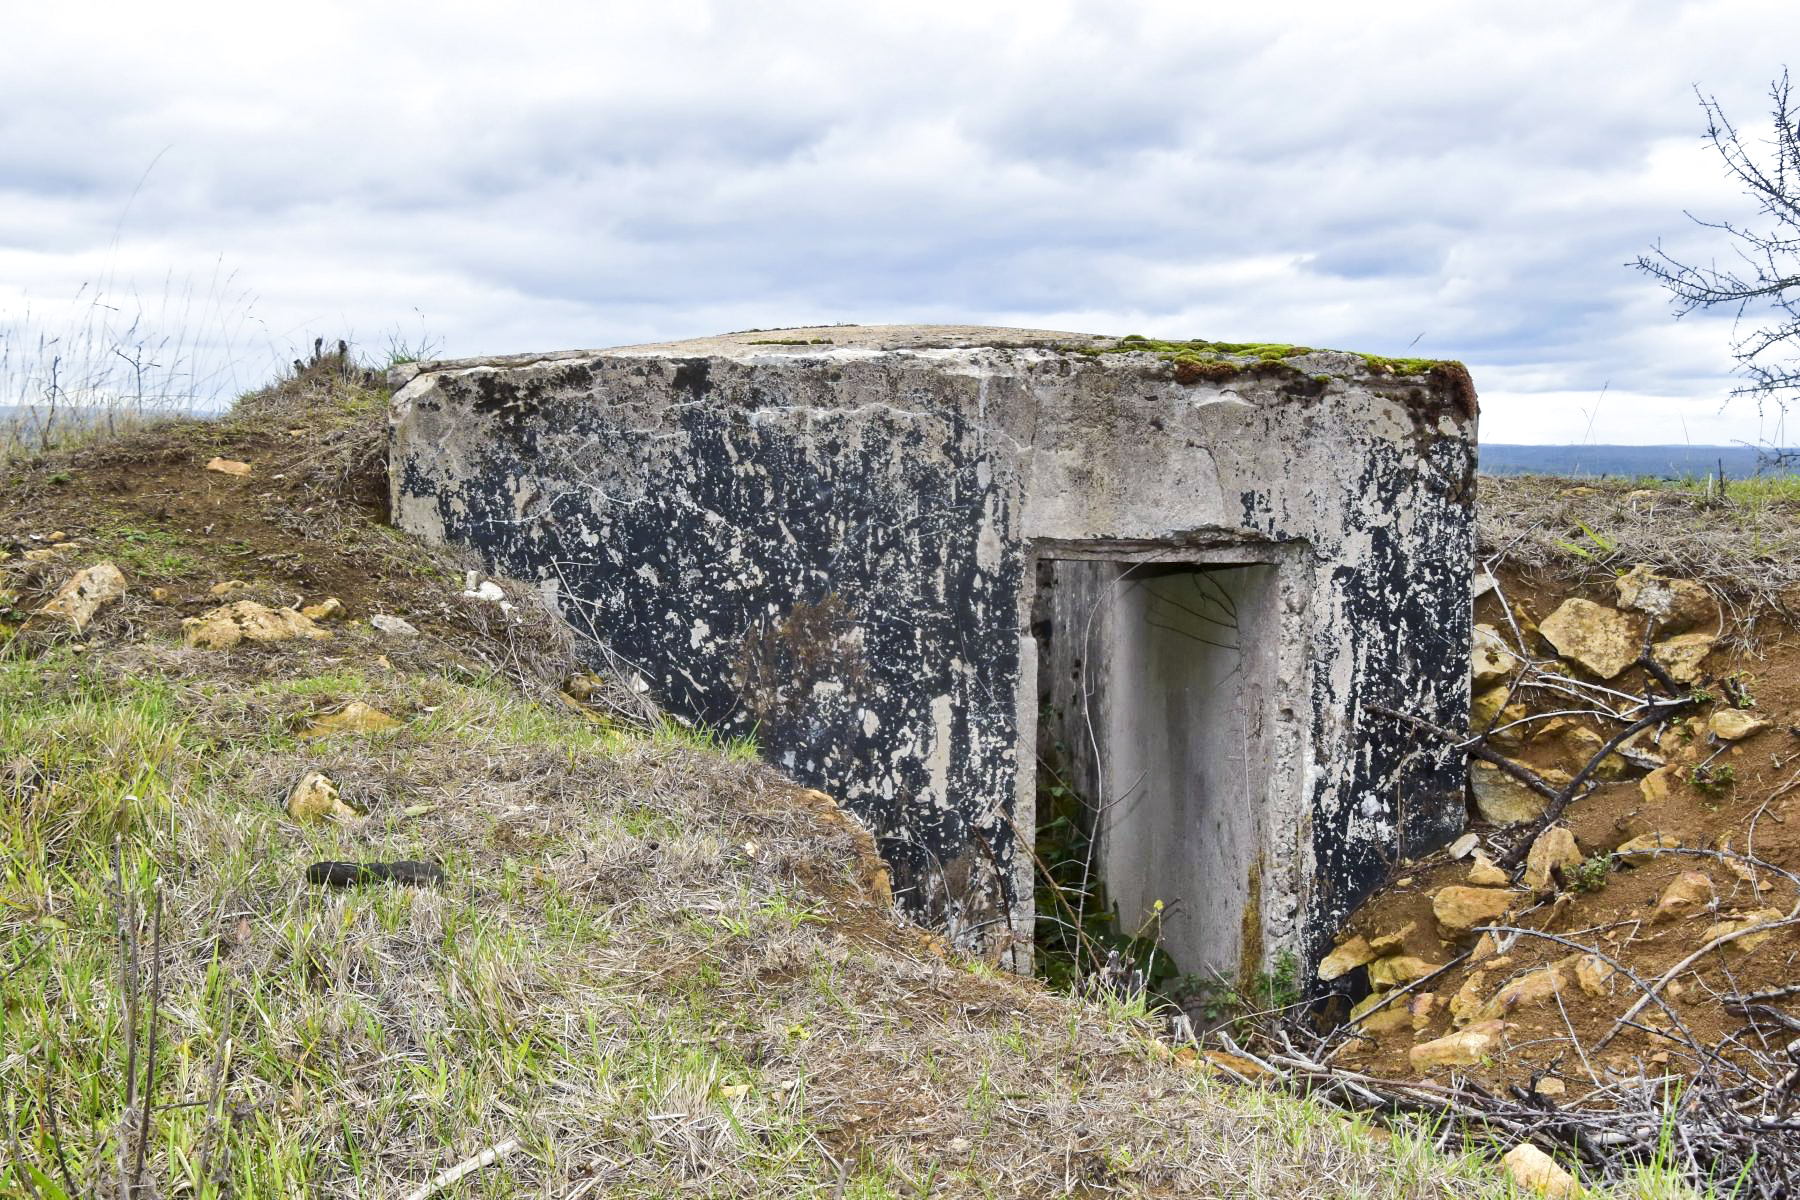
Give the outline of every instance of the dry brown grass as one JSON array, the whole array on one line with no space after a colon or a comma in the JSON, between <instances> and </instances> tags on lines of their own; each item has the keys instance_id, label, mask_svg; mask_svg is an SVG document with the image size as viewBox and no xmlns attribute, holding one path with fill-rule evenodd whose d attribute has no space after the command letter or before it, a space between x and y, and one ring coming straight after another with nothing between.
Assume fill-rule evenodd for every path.
<instances>
[{"instance_id":1,"label":"dry brown grass","mask_svg":"<svg viewBox=\"0 0 1800 1200\"><path fill-rule=\"evenodd\" d=\"M1482 476L1479 481L1479 554L1486 562L1601 583L1643 561L1669 573L1706 582L1725 607L1728 639L1753 643L1772 617L1790 625L1800 621L1800 503L1778 491L1740 490L1718 497L1688 486L1639 486L1624 481L1577 481L1546 476Z\"/></svg>"}]
</instances>

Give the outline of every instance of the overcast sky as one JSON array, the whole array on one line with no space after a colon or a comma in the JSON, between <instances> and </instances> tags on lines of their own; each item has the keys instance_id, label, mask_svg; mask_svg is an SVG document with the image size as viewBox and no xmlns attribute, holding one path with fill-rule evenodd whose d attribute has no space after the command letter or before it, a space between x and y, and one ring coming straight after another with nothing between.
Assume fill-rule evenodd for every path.
<instances>
[{"instance_id":1,"label":"overcast sky","mask_svg":"<svg viewBox=\"0 0 1800 1200\"><path fill-rule=\"evenodd\" d=\"M1694 86L1716 95L1747 133L1767 134L1767 87L1800 42L1800 5L1788 0L1462 4L1103 3L887 2L197 5L133 4L8 4L0 40L0 326L9 323L15 380L33 337L68 333L71 299L99 294L125 319L139 296L151 323L249 386L317 335L350 338L374 358L396 337L450 356L611 345L801 323L927 321L996 323L1172 337L1278 341L1463 359L1475 374L1490 442L1719 442L1776 436L1775 421L1729 391L1729 321L1672 318L1661 290L1624 265L1656 240L1700 259L1730 248L1682 215L1750 216L1708 148Z\"/></svg>"}]
</instances>

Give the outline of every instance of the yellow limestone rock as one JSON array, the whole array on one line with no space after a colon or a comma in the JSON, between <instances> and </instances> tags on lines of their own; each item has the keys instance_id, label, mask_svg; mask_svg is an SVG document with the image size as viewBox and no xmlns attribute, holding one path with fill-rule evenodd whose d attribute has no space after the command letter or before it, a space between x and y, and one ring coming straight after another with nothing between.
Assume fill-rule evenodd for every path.
<instances>
[{"instance_id":1,"label":"yellow limestone rock","mask_svg":"<svg viewBox=\"0 0 1800 1200\"><path fill-rule=\"evenodd\" d=\"M338 598L331 597L317 604L303 606L300 611L303 615L316 622L343 620L347 615L346 607Z\"/></svg>"},{"instance_id":2,"label":"yellow limestone rock","mask_svg":"<svg viewBox=\"0 0 1800 1200\"><path fill-rule=\"evenodd\" d=\"M1476 761L1470 763L1470 779L1478 813L1484 820L1499 824L1514 824L1534 820L1544 812L1549 800L1530 787L1498 767L1486 762ZM1571 777L1558 769L1538 772L1552 787L1560 787L1568 783Z\"/></svg>"},{"instance_id":3,"label":"yellow limestone rock","mask_svg":"<svg viewBox=\"0 0 1800 1200\"><path fill-rule=\"evenodd\" d=\"M1570 765L1576 770L1582 769L1605 744L1606 740L1592 730L1581 726L1573 726L1564 732L1562 742L1573 752L1574 760ZM1622 756L1615 752L1606 755L1594 771L1593 776L1602 780L1615 780L1620 778L1629 770L1629 764Z\"/></svg>"},{"instance_id":4,"label":"yellow limestone rock","mask_svg":"<svg viewBox=\"0 0 1800 1200\"><path fill-rule=\"evenodd\" d=\"M1468 877L1471 884L1482 887L1504 887L1510 884L1510 878L1507 872L1499 867L1483 852L1477 851Z\"/></svg>"},{"instance_id":5,"label":"yellow limestone rock","mask_svg":"<svg viewBox=\"0 0 1800 1200\"><path fill-rule=\"evenodd\" d=\"M1402 927L1389 933L1369 939L1369 944L1376 957L1380 957L1397 952L1403 947L1406 937L1416 929L1416 922L1409 921Z\"/></svg>"},{"instance_id":6,"label":"yellow limestone rock","mask_svg":"<svg viewBox=\"0 0 1800 1200\"><path fill-rule=\"evenodd\" d=\"M1679 781L1680 765L1672 763L1652 771L1639 781L1640 794L1647 805L1660 806L1668 803L1672 787Z\"/></svg>"},{"instance_id":7,"label":"yellow limestone rock","mask_svg":"<svg viewBox=\"0 0 1800 1200\"><path fill-rule=\"evenodd\" d=\"M1559 965L1552 965L1530 971L1506 983L1483 1005L1476 1015L1477 1022L1503 1017L1521 1007L1538 1003L1566 990L1567 985Z\"/></svg>"},{"instance_id":8,"label":"yellow limestone rock","mask_svg":"<svg viewBox=\"0 0 1800 1200\"><path fill-rule=\"evenodd\" d=\"M1612 679L1621 673L1637 659L1641 641L1638 621L1614 609L1580 598L1570 598L1540 624L1540 632L1564 658L1571 660L1601 679Z\"/></svg>"},{"instance_id":9,"label":"yellow limestone rock","mask_svg":"<svg viewBox=\"0 0 1800 1200\"><path fill-rule=\"evenodd\" d=\"M1619 846L1614 852L1619 861L1632 866L1640 866L1656 857L1659 850L1680 848L1679 838L1663 833L1649 833L1631 839Z\"/></svg>"},{"instance_id":10,"label":"yellow limestone rock","mask_svg":"<svg viewBox=\"0 0 1800 1200\"><path fill-rule=\"evenodd\" d=\"M1506 1154L1502 1160L1507 1176L1518 1189L1558 1200L1577 1195L1580 1189L1577 1179L1546 1153L1530 1143L1521 1143Z\"/></svg>"},{"instance_id":11,"label":"yellow limestone rock","mask_svg":"<svg viewBox=\"0 0 1800 1200\"><path fill-rule=\"evenodd\" d=\"M1433 964L1414 956L1393 956L1376 960L1369 964L1369 978L1371 987L1378 991L1404 985L1426 976L1439 969L1441 964Z\"/></svg>"},{"instance_id":12,"label":"yellow limestone rock","mask_svg":"<svg viewBox=\"0 0 1800 1200\"><path fill-rule=\"evenodd\" d=\"M1473 1021L1483 1004L1484 987L1487 976L1486 969L1479 969L1470 973L1448 1003L1447 1008L1455 1025L1464 1026Z\"/></svg>"},{"instance_id":13,"label":"yellow limestone rock","mask_svg":"<svg viewBox=\"0 0 1800 1200\"><path fill-rule=\"evenodd\" d=\"M1597 955L1587 954L1574 957L1573 967L1577 984L1583 993L1598 998L1604 998L1611 995L1615 976L1619 973L1613 966Z\"/></svg>"},{"instance_id":14,"label":"yellow limestone rock","mask_svg":"<svg viewBox=\"0 0 1800 1200\"><path fill-rule=\"evenodd\" d=\"M1744 930L1784 919L1788 913L1776 908L1762 908L1738 915L1711 925L1700 935L1703 943ZM1725 950L1747 953L1756 949L1770 939L1777 930L1770 930L1743 935L1725 945Z\"/></svg>"},{"instance_id":15,"label":"yellow limestone rock","mask_svg":"<svg viewBox=\"0 0 1800 1200\"><path fill-rule=\"evenodd\" d=\"M220 473L237 477L247 477L252 474L253 467L247 462L226 459L222 457L215 457L206 464L206 470Z\"/></svg>"},{"instance_id":16,"label":"yellow limestone rock","mask_svg":"<svg viewBox=\"0 0 1800 1200\"><path fill-rule=\"evenodd\" d=\"M1409 1059L1414 1071L1422 1073L1445 1067L1477 1065L1500 1045L1504 1024L1499 1021L1484 1021L1437 1039L1419 1044L1410 1050Z\"/></svg>"},{"instance_id":17,"label":"yellow limestone rock","mask_svg":"<svg viewBox=\"0 0 1800 1200\"><path fill-rule=\"evenodd\" d=\"M1442 889L1433 897L1433 912L1440 924L1448 933L1459 934L1477 926L1495 921L1509 911L1518 898L1511 890L1503 888L1484 888L1453 885Z\"/></svg>"},{"instance_id":18,"label":"yellow limestone rock","mask_svg":"<svg viewBox=\"0 0 1800 1200\"><path fill-rule=\"evenodd\" d=\"M1505 678L1521 666L1521 660L1506 644L1502 635L1494 625L1484 623L1474 626L1471 661L1472 682L1476 688Z\"/></svg>"},{"instance_id":19,"label":"yellow limestone rock","mask_svg":"<svg viewBox=\"0 0 1800 1200\"><path fill-rule=\"evenodd\" d=\"M1702 910L1711 904L1713 893L1711 881L1705 874L1690 870L1681 872L1662 892L1652 915L1652 920L1661 921L1679 918Z\"/></svg>"},{"instance_id":20,"label":"yellow limestone rock","mask_svg":"<svg viewBox=\"0 0 1800 1200\"><path fill-rule=\"evenodd\" d=\"M241 579L230 579L212 585L209 590L210 594L216 597L222 597L241 590L247 590L250 585Z\"/></svg>"},{"instance_id":21,"label":"yellow limestone rock","mask_svg":"<svg viewBox=\"0 0 1800 1200\"><path fill-rule=\"evenodd\" d=\"M1527 888L1536 893L1542 893L1555 888L1555 870L1570 870L1582 864L1583 857L1571 831L1559 825L1546 830L1535 839L1528 852L1523 880Z\"/></svg>"},{"instance_id":22,"label":"yellow limestone rock","mask_svg":"<svg viewBox=\"0 0 1800 1200\"><path fill-rule=\"evenodd\" d=\"M335 711L324 714L315 719L303 733L308 737L319 737L342 733L373 733L400 728L405 723L361 701L351 701Z\"/></svg>"},{"instance_id":23,"label":"yellow limestone rock","mask_svg":"<svg viewBox=\"0 0 1800 1200\"><path fill-rule=\"evenodd\" d=\"M1707 624L1718 625L1718 610L1711 594L1703 585L1690 580L1664 577L1655 573L1649 564L1640 564L1616 580L1621 606L1656 618L1658 631L1674 635Z\"/></svg>"},{"instance_id":24,"label":"yellow limestone rock","mask_svg":"<svg viewBox=\"0 0 1800 1200\"><path fill-rule=\"evenodd\" d=\"M329 819L339 821L356 821L360 815L342 801L337 785L322 773L314 771L306 774L291 790L287 800L287 808L291 817L298 821Z\"/></svg>"},{"instance_id":25,"label":"yellow limestone rock","mask_svg":"<svg viewBox=\"0 0 1800 1200\"><path fill-rule=\"evenodd\" d=\"M1702 632L1694 632L1679 635L1654 643L1651 650L1652 657L1676 682L1693 683L1701 676L1704 661L1716 645L1716 635Z\"/></svg>"},{"instance_id":26,"label":"yellow limestone rock","mask_svg":"<svg viewBox=\"0 0 1800 1200\"><path fill-rule=\"evenodd\" d=\"M76 633L80 632L103 605L122 599L126 590L124 576L112 562L102 562L77 572L58 589L51 599L37 610L38 616L58 618L68 621Z\"/></svg>"},{"instance_id":27,"label":"yellow limestone rock","mask_svg":"<svg viewBox=\"0 0 1800 1200\"><path fill-rule=\"evenodd\" d=\"M327 639L332 635L300 612L290 609L272 609L253 601L239 601L183 621L184 640L188 646L211 649L224 649L246 642L277 642L296 638Z\"/></svg>"},{"instance_id":28,"label":"yellow limestone rock","mask_svg":"<svg viewBox=\"0 0 1800 1200\"><path fill-rule=\"evenodd\" d=\"M50 561L71 553L80 548L73 541L24 551L22 556L25 561L32 562Z\"/></svg>"},{"instance_id":29,"label":"yellow limestone rock","mask_svg":"<svg viewBox=\"0 0 1800 1200\"><path fill-rule=\"evenodd\" d=\"M1377 955L1364 937L1357 935L1348 939L1324 957L1319 966L1317 973L1321 981L1330 982L1373 960Z\"/></svg>"},{"instance_id":30,"label":"yellow limestone rock","mask_svg":"<svg viewBox=\"0 0 1800 1200\"><path fill-rule=\"evenodd\" d=\"M1771 722L1767 719L1739 709L1723 708L1712 713L1709 722L1709 729L1717 737L1725 741L1737 741L1754 735L1771 727Z\"/></svg>"},{"instance_id":31,"label":"yellow limestone rock","mask_svg":"<svg viewBox=\"0 0 1800 1200\"><path fill-rule=\"evenodd\" d=\"M1411 1027L1416 1031L1422 1030L1428 1026L1436 1010L1438 998L1435 993L1425 992L1413 997L1408 1009Z\"/></svg>"},{"instance_id":32,"label":"yellow limestone rock","mask_svg":"<svg viewBox=\"0 0 1800 1200\"><path fill-rule=\"evenodd\" d=\"M1383 993L1372 993L1352 1007L1350 1021L1359 1026L1362 1031L1379 1036L1411 1028L1412 1020L1408 1005L1399 1001L1383 1004L1387 996Z\"/></svg>"}]
</instances>

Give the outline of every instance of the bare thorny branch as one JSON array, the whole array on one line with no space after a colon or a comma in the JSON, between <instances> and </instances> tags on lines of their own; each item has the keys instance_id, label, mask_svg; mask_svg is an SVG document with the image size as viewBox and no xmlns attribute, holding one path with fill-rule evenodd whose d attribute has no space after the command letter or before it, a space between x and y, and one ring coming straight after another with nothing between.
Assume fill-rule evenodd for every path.
<instances>
[{"instance_id":1,"label":"bare thorny branch","mask_svg":"<svg viewBox=\"0 0 1800 1200\"><path fill-rule=\"evenodd\" d=\"M1733 354L1747 383L1732 392L1783 405L1800 389L1800 354L1782 358L1773 353L1781 347L1800 347L1800 112L1792 100L1786 71L1771 87L1773 136L1768 143L1772 158L1750 149L1714 97L1698 94L1708 122L1706 138L1722 160L1728 173L1756 203L1766 225L1756 226L1728 220L1709 221L1687 214L1699 226L1722 231L1735 240L1736 266L1696 265L1678 259L1658 245L1631 264L1669 290L1678 316L1717 306L1735 312ZM1751 312L1766 305L1768 312L1747 328Z\"/></svg>"}]
</instances>

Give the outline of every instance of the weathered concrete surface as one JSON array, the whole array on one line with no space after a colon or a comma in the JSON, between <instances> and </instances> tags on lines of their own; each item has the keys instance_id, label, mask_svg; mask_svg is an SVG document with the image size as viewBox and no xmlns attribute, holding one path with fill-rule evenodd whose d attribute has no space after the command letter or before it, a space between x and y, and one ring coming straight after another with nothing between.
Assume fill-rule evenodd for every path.
<instances>
[{"instance_id":1,"label":"weathered concrete surface","mask_svg":"<svg viewBox=\"0 0 1800 1200\"><path fill-rule=\"evenodd\" d=\"M1115 832L1124 871L1131 837L1160 848L1179 829L1187 850L1153 855L1141 900L1175 873L1203 961L1252 969L1284 950L1308 959L1398 852L1441 842L1462 826L1462 779L1448 758L1370 707L1391 706L1461 729L1468 702L1474 396L1460 367L1410 374L1348 354L1320 351L1276 361L1231 356L1200 369L1088 335L955 327L833 327L743 334L663 346L418 365L404 370L392 413L393 513L405 529L478 549L501 570L541 581L575 622L636 662L671 708L731 733L747 732L796 778L837 795L875 829L904 904L966 945L1023 960L1031 925L1031 866L1038 643L1028 628L1040 575L1046 651L1065 668L1086 657L1068 632L1097 610L1110 647L1092 683L1115 697L1087 759L1096 779L1126 768L1159 780L1148 826ZM1229 568L1245 662L1171 653L1184 634L1153 630L1156 603L1132 590L1153 563L1181 588L1193 563ZM1044 694L1073 699L1073 684L1056 678Z\"/></svg>"}]
</instances>

